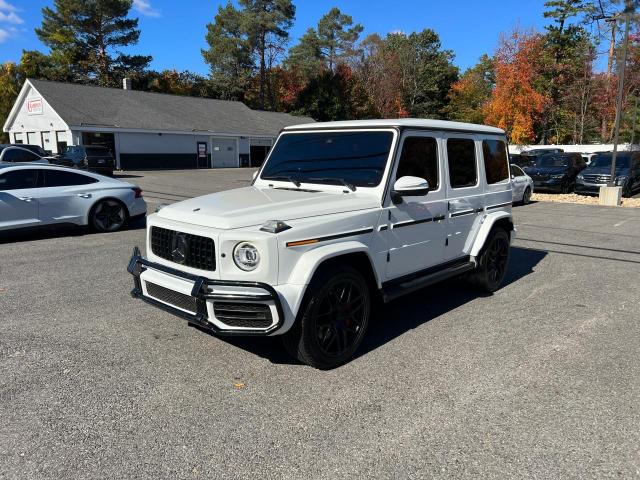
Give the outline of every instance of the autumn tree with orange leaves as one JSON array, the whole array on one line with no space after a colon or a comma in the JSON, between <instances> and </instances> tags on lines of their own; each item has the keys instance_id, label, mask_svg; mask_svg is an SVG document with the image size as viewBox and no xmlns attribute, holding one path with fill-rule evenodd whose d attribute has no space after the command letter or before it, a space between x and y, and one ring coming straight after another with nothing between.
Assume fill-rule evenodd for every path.
<instances>
[{"instance_id":1,"label":"autumn tree with orange leaves","mask_svg":"<svg viewBox=\"0 0 640 480\"><path fill-rule=\"evenodd\" d=\"M536 89L536 83L540 78L540 71L536 60L542 56L543 39L542 35L515 30L507 37L501 37L494 59L495 77L495 86L492 97L486 105L485 112L485 122L503 128L508 134L512 143L521 144L532 143L536 140L535 126L550 99Z\"/></svg>"}]
</instances>

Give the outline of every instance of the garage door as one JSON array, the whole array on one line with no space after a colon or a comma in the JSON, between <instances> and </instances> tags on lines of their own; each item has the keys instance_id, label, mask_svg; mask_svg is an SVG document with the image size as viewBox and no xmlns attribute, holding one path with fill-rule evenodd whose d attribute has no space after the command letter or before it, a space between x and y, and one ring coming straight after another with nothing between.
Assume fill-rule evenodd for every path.
<instances>
[{"instance_id":1,"label":"garage door","mask_svg":"<svg viewBox=\"0 0 640 480\"><path fill-rule=\"evenodd\" d=\"M238 155L236 142L236 138L212 138L212 146L211 150L212 164L214 168L223 168L238 167Z\"/></svg>"}]
</instances>

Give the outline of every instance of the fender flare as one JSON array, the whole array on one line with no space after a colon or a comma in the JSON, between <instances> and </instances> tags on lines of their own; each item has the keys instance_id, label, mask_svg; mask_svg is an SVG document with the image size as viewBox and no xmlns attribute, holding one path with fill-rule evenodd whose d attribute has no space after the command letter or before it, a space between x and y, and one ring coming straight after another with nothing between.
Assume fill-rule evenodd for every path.
<instances>
[{"instance_id":1,"label":"fender flare","mask_svg":"<svg viewBox=\"0 0 640 480\"><path fill-rule=\"evenodd\" d=\"M515 228L513 225L513 221L511 212L501 211L493 212L486 215L469 253L472 258L477 257L494 225L499 221L507 218L512 225L512 231L515 232Z\"/></svg>"},{"instance_id":2,"label":"fender flare","mask_svg":"<svg viewBox=\"0 0 640 480\"><path fill-rule=\"evenodd\" d=\"M290 275L287 281L288 284L303 285L308 285L313 277L319 266L326 260L344 255L355 253L365 253L371 265L376 284L380 287L380 280L369 254L369 248L364 244L358 241L346 241L323 246L310 250L301 255Z\"/></svg>"}]
</instances>

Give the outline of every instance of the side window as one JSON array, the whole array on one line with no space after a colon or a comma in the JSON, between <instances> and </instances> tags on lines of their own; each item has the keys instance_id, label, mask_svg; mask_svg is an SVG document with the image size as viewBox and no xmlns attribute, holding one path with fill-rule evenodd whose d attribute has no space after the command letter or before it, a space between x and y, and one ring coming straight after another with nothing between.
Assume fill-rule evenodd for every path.
<instances>
[{"instance_id":1,"label":"side window","mask_svg":"<svg viewBox=\"0 0 640 480\"><path fill-rule=\"evenodd\" d=\"M20 152L21 156L21 160L18 160L24 162L29 162L37 160L41 157L32 152L23 150L21 151Z\"/></svg>"},{"instance_id":2,"label":"side window","mask_svg":"<svg viewBox=\"0 0 640 480\"><path fill-rule=\"evenodd\" d=\"M511 171L512 175L517 176L523 176L525 175L523 171L516 165L511 165Z\"/></svg>"},{"instance_id":3,"label":"side window","mask_svg":"<svg viewBox=\"0 0 640 480\"><path fill-rule=\"evenodd\" d=\"M438 151L437 142L435 138L418 136L419 137L408 137L404 140L400 159L396 176L396 179L405 176L413 176L423 178L428 180L430 190L437 190L439 186Z\"/></svg>"},{"instance_id":4,"label":"side window","mask_svg":"<svg viewBox=\"0 0 640 480\"><path fill-rule=\"evenodd\" d=\"M57 187L66 186L85 185L98 182L98 180L91 177L76 173L59 170L45 170L45 176L44 187Z\"/></svg>"},{"instance_id":5,"label":"side window","mask_svg":"<svg viewBox=\"0 0 640 480\"><path fill-rule=\"evenodd\" d=\"M475 186L478 180L475 149L475 141L471 139L453 138L447 139L447 150L450 184L452 188L461 188Z\"/></svg>"},{"instance_id":6,"label":"side window","mask_svg":"<svg viewBox=\"0 0 640 480\"><path fill-rule=\"evenodd\" d=\"M482 145L487 184L495 184L509 179L508 158L505 142L498 140L483 140Z\"/></svg>"},{"instance_id":7,"label":"side window","mask_svg":"<svg viewBox=\"0 0 640 480\"><path fill-rule=\"evenodd\" d=\"M17 149L6 149L3 156L3 161L5 162L9 162L13 163L22 161L21 155L21 151Z\"/></svg>"},{"instance_id":8,"label":"side window","mask_svg":"<svg viewBox=\"0 0 640 480\"><path fill-rule=\"evenodd\" d=\"M0 191L36 188L37 182L38 170L34 169L26 169L22 170L13 170L0 175Z\"/></svg>"}]
</instances>

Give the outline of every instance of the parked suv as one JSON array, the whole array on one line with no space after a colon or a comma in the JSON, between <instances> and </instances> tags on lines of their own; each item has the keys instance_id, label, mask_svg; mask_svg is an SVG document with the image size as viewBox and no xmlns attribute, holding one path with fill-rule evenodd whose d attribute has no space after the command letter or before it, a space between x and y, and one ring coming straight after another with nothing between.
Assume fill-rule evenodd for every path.
<instances>
[{"instance_id":1,"label":"parked suv","mask_svg":"<svg viewBox=\"0 0 640 480\"><path fill-rule=\"evenodd\" d=\"M219 335L282 335L286 349L298 359L317 368L332 368L348 360L361 343L378 299L386 302L450 277L467 274L472 282L489 293L499 288L505 276L514 229L511 213L512 195L505 131L492 127L444 121L403 119L333 122L286 127L250 186L204 196L166 206L147 219L146 259L136 246L128 268L136 283L131 295Z\"/></svg>"},{"instance_id":2,"label":"parked suv","mask_svg":"<svg viewBox=\"0 0 640 480\"><path fill-rule=\"evenodd\" d=\"M568 193L572 192L575 186L578 173L586 167L585 161L579 153L556 153L538 156L530 167L524 167L524 171L533 179L535 189L539 191L550 191L558 193Z\"/></svg>"},{"instance_id":3,"label":"parked suv","mask_svg":"<svg viewBox=\"0 0 640 480\"><path fill-rule=\"evenodd\" d=\"M99 146L67 146L61 156L51 162L60 165L87 170L112 176L114 169L114 158L111 152L107 147Z\"/></svg>"},{"instance_id":4,"label":"parked suv","mask_svg":"<svg viewBox=\"0 0 640 480\"><path fill-rule=\"evenodd\" d=\"M601 186L605 186L611 180L612 153L601 153L591 159L589 166L578 175L575 189L577 193L594 194L598 194ZM625 197L630 197L640 189L640 152L619 152L616 157L616 173L615 184L622 187L622 195Z\"/></svg>"}]
</instances>

